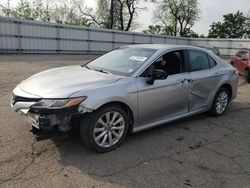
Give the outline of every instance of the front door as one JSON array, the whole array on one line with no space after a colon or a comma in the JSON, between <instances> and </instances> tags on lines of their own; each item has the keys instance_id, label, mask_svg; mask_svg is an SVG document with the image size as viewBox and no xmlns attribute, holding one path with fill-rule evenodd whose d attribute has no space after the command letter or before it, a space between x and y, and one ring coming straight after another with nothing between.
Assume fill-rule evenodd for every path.
<instances>
[{"instance_id":1,"label":"front door","mask_svg":"<svg viewBox=\"0 0 250 188\"><path fill-rule=\"evenodd\" d=\"M172 117L183 114L188 112L188 106L189 94L191 85L190 78L190 73L185 72L184 61L184 51L174 51L165 54L158 59L152 64L148 68L137 80L138 98L138 112L139 116L138 122L138 126L147 125L153 123ZM148 73L156 69L164 70L168 73L168 77L163 80L155 80L153 85L146 83L148 76Z\"/></svg>"}]
</instances>

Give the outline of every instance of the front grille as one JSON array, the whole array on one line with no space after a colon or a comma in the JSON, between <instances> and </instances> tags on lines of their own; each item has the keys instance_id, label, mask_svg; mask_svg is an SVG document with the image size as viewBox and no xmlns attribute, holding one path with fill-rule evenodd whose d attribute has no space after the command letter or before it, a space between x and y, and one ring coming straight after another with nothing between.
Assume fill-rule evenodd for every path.
<instances>
[{"instance_id":1,"label":"front grille","mask_svg":"<svg viewBox=\"0 0 250 188\"><path fill-rule=\"evenodd\" d=\"M22 97L15 95L12 96L12 101L11 101L13 105L17 102L37 102L41 100L42 99L36 98L28 98Z\"/></svg>"}]
</instances>

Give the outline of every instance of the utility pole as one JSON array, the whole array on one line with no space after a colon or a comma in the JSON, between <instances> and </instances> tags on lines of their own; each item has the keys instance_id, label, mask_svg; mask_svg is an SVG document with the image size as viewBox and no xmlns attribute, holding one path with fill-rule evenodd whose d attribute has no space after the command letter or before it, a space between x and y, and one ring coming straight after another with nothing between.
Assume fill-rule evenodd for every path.
<instances>
[{"instance_id":1,"label":"utility pole","mask_svg":"<svg viewBox=\"0 0 250 188\"><path fill-rule=\"evenodd\" d=\"M109 26L109 29L113 29L114 15L114 0L110 0L110 17L109 24L110 22Z\"/></svg>"},{"instance_id":2,"label":"utility pole","mask_svg":"<svg viewBox=\"0 0 250 188\"><path fill-rule=\"evenodd\" d=\"M7 3L8 10L7 11L7 17L10 17L10 11L11 13L10 4L10 0L8 0Z\"/></svg>"}]
</instances>

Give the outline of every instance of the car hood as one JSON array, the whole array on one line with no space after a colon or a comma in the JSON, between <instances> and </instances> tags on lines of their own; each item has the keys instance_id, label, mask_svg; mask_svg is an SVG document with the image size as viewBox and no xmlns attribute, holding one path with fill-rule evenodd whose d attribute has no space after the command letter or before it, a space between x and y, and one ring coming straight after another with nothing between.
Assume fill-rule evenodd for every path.
<instances>
[{"instance_id":1,"label":"car hood","mask_svg":"<svg viewBox=\"0 0 250 188\"><path fill-rule=\"evenodd\" d=\"M44 98L66 98L78 91L102 86L119 80L121 77L116 75L108 74L88 69L84 67L77 65L79 66L70 66L51 69L41 72L32 76L20 83L17 87L23 91L34 96ZM16 94L14 89L14 94L18 95L18 93Z\"/></svg>"}]
</instances>

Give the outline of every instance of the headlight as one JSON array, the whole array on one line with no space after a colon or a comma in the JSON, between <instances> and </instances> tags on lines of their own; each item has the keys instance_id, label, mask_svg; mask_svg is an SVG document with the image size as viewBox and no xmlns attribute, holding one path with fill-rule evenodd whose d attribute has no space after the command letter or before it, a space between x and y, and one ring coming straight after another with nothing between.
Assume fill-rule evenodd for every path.
<instances>
[{"instance_id":1,"label":"headlight","mask_svg":"<svg viewBox=\"0 0 250 188\"><path fill-rule=\"evenodd\" d=\"M31 106L34 108L38 108L55 109L59 109L72 107L78 105L82 102L88 97L85 96L83 97L67 99L44 99L38 102Z\"/></svg>"}]
</instances>

